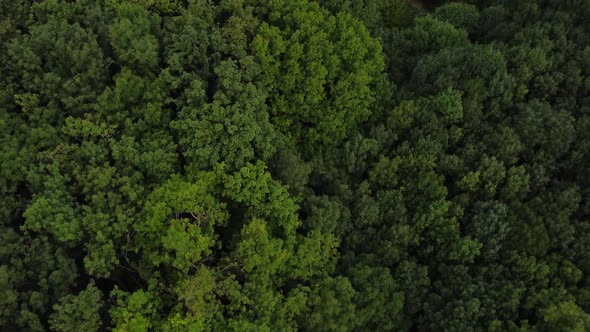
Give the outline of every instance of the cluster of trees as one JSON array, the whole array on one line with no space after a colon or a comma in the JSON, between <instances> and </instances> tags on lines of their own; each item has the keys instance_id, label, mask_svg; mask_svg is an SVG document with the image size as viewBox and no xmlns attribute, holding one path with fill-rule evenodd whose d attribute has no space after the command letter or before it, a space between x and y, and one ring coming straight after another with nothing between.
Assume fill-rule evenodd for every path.
<instances>
[{"instance_id":1,"label":"cluster of trees","mask_svg":"<svg viewBox=\"0 0 590 332\"><path fill-rule=\"evenodd\" d=\"M258 331L440 330L459 331L582 331L590 329L590 1L489 0L421 3L403 0L100 0L0 0L0 211L0 330L61 331L190 331L213 330Z\"/></svg>"}]
</instances>

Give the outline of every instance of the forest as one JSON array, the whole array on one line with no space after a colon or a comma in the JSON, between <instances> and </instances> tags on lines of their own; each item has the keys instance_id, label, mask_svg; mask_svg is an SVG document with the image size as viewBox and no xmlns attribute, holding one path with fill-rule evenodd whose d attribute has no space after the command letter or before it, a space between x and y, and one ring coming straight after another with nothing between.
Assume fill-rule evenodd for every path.
<instances>
[{"instance_id":1,"label":"forest","mask_svg":"<svg viewBox=\"0 0 590 332\"><path fill-rule=\"evenodd\" d=\"M590 331L590 0L467 0L463 1L343 0L0 0L0 331L491 331Z\"/></svg>"}]
</instances>

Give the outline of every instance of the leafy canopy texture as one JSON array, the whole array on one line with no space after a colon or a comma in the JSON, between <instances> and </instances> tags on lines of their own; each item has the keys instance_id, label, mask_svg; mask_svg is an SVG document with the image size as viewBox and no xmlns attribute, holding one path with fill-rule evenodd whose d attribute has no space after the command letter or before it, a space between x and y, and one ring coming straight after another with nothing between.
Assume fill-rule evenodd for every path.
<instances>
[{"instance_id":1,"label":"leafy canopy texture","mask_svg":"<svg viewBox=\"0 0 590 332\"><path fill-rule=\"evenodd\" d=\"M590 1L487 0L473 1L335 0L0 0L0 331L590 331Z\"/></svg>"}]
</instances>

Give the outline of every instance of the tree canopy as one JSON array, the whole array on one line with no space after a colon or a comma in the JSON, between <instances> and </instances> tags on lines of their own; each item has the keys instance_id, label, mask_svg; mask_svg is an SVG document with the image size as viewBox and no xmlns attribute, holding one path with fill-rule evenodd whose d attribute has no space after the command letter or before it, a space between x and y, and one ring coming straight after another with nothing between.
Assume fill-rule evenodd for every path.
<instances>
[{"instance_id":1,"label":"tree canopy","mask_svg":"<svg viewBox=\"0 0 590 332\"><path fill-rule=\"evenodd\" d=\"M0 331L416 331L585 331L590 329L590 1L560 1L254 0L0 0Z\"/></svg>"}]
</instances>

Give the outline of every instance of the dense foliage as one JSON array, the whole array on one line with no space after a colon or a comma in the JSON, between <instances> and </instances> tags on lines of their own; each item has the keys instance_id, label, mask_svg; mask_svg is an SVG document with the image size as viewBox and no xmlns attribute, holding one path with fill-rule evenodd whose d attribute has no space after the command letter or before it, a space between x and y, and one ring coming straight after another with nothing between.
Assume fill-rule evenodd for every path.
<instances>
[{"instance_id":1,"label":"dense foliage","mask_svg":"<svg viewBox=\"0 0 590 332\"><path fill-rule=\"evenodd\" d=\"M590 331L590 1L531 0L418 1L392 0L44 0L0 0L0 331L210 331L386 331L390 330L509 331Z\"/></svg>"}]
</instances>

